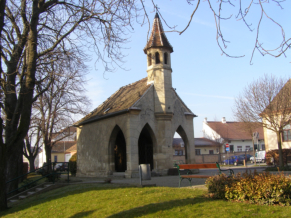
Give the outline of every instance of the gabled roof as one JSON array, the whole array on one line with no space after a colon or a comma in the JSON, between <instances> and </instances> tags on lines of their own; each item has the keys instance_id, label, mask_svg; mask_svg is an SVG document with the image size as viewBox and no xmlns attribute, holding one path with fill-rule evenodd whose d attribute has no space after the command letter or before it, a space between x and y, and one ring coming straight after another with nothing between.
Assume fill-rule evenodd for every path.
<instances>
[{"instance_id":1,"label":"gabled roof","mask_svg":"<svg viewBox=\"0 0 291 219\"><path fill-rule=\"evenodd\" d=\"M63 153L77 143L75 142L77 141L60 141L56 143L55 143L53 147L52 146L52 151L50 152L55 153Z\"/></svg>"},{"instance_id":2,"label":"gabled roof","mask_svg":"<svg viewBox=\"0 0 291 219\"><path fill-rule=\"evenodd\" d=\"M166 48L170 50L170 52L173 52L173 48L169 42L165 34L159 17L158 13L156 13L153 23L151 34L149 39L144 49L145 55L147 50L147 49L152 48L162 47Z\"/></svg>"},{"instance_id":3,"label":"gabled roof","mask_svg":"<svg viewBox=\"0 0 291 219\"><path fill-rule=\"evenodd\" d=\"M189 113L193 115L195 117L199 117L193 113L187 106L180 97L177 93L173 87L172 89L173 91L176 96L181 102L181 103L188 112Z\"/></svg>"},{"instance_id":4,"label":"gabled roof","mask_svg":"<svg viewBox=\"0 0 291 219\"><path fill-rule=\"evenodd\" d=\"M152 85L153 84L147 84L147 77L146 77L134 83L122 87L112 95L94 110L83 118L73 125L77 126L95 121L101 119L105 118L112 115L117 115L118 113L122 113L128 111L145 93Z\"/></svg>"},{"instance_id":5,"label":"gabled roof","mask_svg":"<svg viewBox=\"0 0 291 219\"><path fill-rule=\"evenodd\" d=\"M173 138L172 146L181 146L181 143L184 143L182 138Z\"/></svg>"},{"instance_id":6,"label":"gabled roof","mask_svg":"<svg viewBox=\"0 0 291 219\"><path fill-rule=\"evenodd\" d=\"M207 121L207 125L224 139L227 140L251 140L252 138L252 136L245 130L243 122L228 122L224 123L216 121ZM263 128L262 126L255 129L254 132L259 132L259 139L262 140L264 139L264 135Z\"/></svg>"},{"instance_id":7,"label":"gabled roof","mask_svg":"<svg viewBox=\"0 0 291 219\"><path fill-rule=\"evenodd\" d=\"M219 143L209 139L205 138L194 138L195 146L219 146Z\"/></svg>"},{"instance_id":8,"label":"gabled roof","mask_svg":"<svg viewBox=\"0 0 291 219\"><path fill-rule=\"evenodd\" d=\"M67 149L66 152L76 152L77 150L77 144L74 144L74 145Z\"/></svg>"},{"instance_id":9,"label":"gabled roof","mask_svg":"<svg viewBox=\"0 0 291 219\"><path fill-rule=\"evenodd\" d=\"M69 137L69 136L73 136L74 134L75 132L76 134L76 127L70 126L71 127L67 127L58 132L52 134L52 139L58 138L57 137L61 134L65 134L63 135L60 137L63 137L65 135L66 135Z\"/></svg>"},{"instance_id":10,"label":"gabled roof","mask_svg":"<svg viewBox=\"0 0 291 219\"><path fill-rule=\"evenodd\" d=\"M290 100L291 92L291 79L289 79L283 87L273 99L271 102L264 110L260 115L260 116L264 117L264 114L268 115L267 116L271 114L269 113L276 113L280 112L287 115L291 113L291 104Z\"/></svg>"}]
</instances>

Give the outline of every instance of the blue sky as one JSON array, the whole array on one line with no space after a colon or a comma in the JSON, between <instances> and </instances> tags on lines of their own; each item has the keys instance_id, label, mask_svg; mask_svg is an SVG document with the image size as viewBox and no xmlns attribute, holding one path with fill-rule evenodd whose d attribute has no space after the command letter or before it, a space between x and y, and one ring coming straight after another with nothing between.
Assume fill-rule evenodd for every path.
<instances>
[{"instance_id":1,"label":"blue sky","mask_svg":"<svg viewBox=\"0 0 291 219\"><path fill-rule=\"evenodd\" d=\"M271 74L284 77L290 77L291 55L289 51L286 57L275 58L270 56L262 56L256 50L253 60L254 64L250 65L251 54L255 44L256 32L255 32L260 14L259 5L254 5L247 19L255 30L251 33L242 21L237 21L235 17L238 11L238 7L223 7L223 15L228 16L233 14L231 20L223 21L221 26L225 39L230 41L226 50L230 55L246 55L242 58L229 58L222 54L216 42L216 31L214 17L206 1L201 1L200 7L187 31L181 35L171 32L165 33L174 49L171 58L173 72L172 77L173 86L186 104L198 117L194 119L194 137L202 137L202 122L206 116L209 121L220 120L223 116L228 121L235 121L232 112L234 100L247 84L266 74ZM147 76L146 56L143 51L147 38L148 25L141 26L136 24L133 32L124 52L127 56L123 67L129 70L118 69L113 73L103 73L103 66L99 63L94 63L94 55L91 63L88 63L90 70L87 76L88 82L86 86L88 96L92 101L92 110L100 104L121 87L141 79ZM157 3L164 18L170 26L177 25L177 30L182 30L186 25L197 1L193 1L194 6L189 6L186 1L178 0L156 0ZM284 27L286 38L291 37L291 0L282 4L284 10L280 9L275 3L265 4L267 13ZM260 33L260 42L272 49L281 41L281 33L280 28L263 18ZM149 12L150 23L154 18L153 8L148 1L146 6ZM212 1L213 5L217 7L216 1ZM164 29L169 30L164 23L163 24ZM245 3L250 1L242 1Z\"/></svg>"}]
</instances>

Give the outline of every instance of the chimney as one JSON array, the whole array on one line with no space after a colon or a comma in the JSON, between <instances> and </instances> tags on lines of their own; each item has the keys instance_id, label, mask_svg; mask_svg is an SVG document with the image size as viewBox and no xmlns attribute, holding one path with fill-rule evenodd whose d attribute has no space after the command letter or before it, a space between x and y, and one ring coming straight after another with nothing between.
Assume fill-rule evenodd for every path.
<instances>
[{"instance_id":1,"label":"chimney","mask_svg":"<svg viewBox=\"0 0 291 219\"><path fill-rule=\"evenodd\" d=\"M204 118L204 123L207 123L207 117Z\"/></svg>"},{"instance_id":2,"label":"chimney","mask_svg":"<svg viewBox=\"0 0 291 219\"><path fill-rule=\"evenodd\" d=\"M222 117L222 123L226 123L226 121L225 117Z\"/></svg>"}]
</instances>

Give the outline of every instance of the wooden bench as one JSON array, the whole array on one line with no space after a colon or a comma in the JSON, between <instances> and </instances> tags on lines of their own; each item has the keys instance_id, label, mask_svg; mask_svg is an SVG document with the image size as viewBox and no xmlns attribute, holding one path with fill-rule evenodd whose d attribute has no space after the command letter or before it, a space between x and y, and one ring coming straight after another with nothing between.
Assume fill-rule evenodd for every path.
<instances>
[{"instance_id":1,"label":"wooden bench","mask_svg":"<svg viewBox=\"0 0 291 219\"><path fill-rule=\"evenodd\" d=\"M221 174L223 170L224 171L229 171L229 176L230 176L234 175L234 171L231 169L221 169L219 164L216 162L217 163L203 164L175 164L176 168L177 167L179 175L179 188L181 183L182 179L186 179L190 182L189 183L191 187L191 182L193 178L208 178L212 176L206 175L193 175L193 171L192 173L191 169L195 169L214 168L218 168L219 170L219 174Z\"/></svg>"}]
</instances>

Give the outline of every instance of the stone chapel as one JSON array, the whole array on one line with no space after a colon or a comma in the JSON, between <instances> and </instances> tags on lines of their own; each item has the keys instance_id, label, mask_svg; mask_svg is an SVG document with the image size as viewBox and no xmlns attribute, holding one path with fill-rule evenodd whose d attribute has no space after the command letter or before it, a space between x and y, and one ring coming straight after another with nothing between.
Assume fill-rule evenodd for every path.
<instances>
[{"instance_id":1,"label":"stone chapel","mask_svg":"<svg viewBox=\"0 0 291 219\"><path fill-rule=\"evenodd\" d=\"M173 168L173 153L172 144L175 131L183 138L186 155L186 163L195 163L195 150L194 141L193 118L197 116L192 112L181 99L173 88L172 83L171 55L173 49L165 34L158 14L156 14L154 19L150 37L144 49L146 55L147 65L147 77L128 85L122 87L113 94L98 107L75 124L77 128L77 176L109 176L116 172L124 172L124 176L128 178L134 177L138 177L138 170L139 164L150 164L151 171L162 175L166 175L169 168Z\"/></svg>"}]
</instances>

